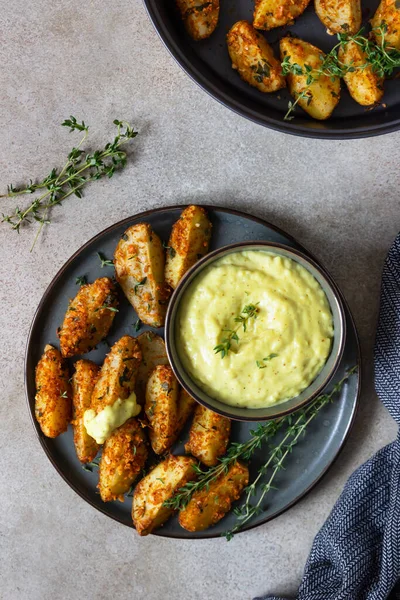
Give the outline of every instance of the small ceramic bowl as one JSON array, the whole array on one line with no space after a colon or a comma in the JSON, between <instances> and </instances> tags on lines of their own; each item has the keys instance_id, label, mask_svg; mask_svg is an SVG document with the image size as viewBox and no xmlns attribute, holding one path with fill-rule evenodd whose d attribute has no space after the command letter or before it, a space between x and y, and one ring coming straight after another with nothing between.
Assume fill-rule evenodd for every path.
<instances>
[{"instance_id":1,"label":"small ceramic bowl","mask_svg":"<svg viewBox=\"0 0 400 600\"><path fill-rule=\"evenodd\" d=\"M172 296L166 317L165 334L166 348L171 366L179 382L186 391L201 404L215 412L232 419L243 421L261 421L273 419L286 415L309 403L321 393L333 377L340 362L343 352L346 334L346 330L344 310L340 292L330 277L322 267L301 252L282 244L270 242L261 242L255 241L234 244L220 248L210 253L198 262L185 274ZM249 408L230 406L218 400L202 390L184 368L177 349L176 338L176 323L178 311L182 297L187 288L201 271L227 254L250 250L269 252L292 259L308 270L319 283L324 291L329 302L333 318L334 330L334 335L330 354L324 366L312 383L297 396L281 403L263 408Z\"/></svg>"}]
</instances>

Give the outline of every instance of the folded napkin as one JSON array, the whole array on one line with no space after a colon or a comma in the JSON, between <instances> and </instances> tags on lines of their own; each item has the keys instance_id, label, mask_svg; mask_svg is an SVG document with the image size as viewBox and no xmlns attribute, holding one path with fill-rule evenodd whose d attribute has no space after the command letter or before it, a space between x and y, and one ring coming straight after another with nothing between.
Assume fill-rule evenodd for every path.
<instances>
[{"instance_id":1,"label":"folded napkin","mask_svg":"<svg viewBox=\"0 0 400 600\"><path fill-rule=\"evenodd\" d=\"M382 600L387 599L400 600L400 587L397 583L400 577L400 434L396 441L377 452L375 456L358 468L348 480L340 497L327 520L315 538L296 600ZM376 390L381 400L393 418L400 426L400 233L389 251L383 271L380 312L374 352ZM265 596L262 600L285 600L274 596Z\"/></svg>"}]
</instances>

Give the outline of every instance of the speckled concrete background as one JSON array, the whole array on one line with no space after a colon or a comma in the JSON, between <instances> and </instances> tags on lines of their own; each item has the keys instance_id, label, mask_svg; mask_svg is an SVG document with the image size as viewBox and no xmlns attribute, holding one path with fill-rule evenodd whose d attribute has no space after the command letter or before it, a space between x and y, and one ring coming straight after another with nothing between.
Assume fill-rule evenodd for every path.
<instances>
[{"instance_id":1,"label":"speckled concrete background","mask_svg":"<svg viewBox=\"0 0 400 600\"><path fill-rule=\"evenodd\" d=\"M132 120L142 132L134 144L134 158L121 176L94 184L82 200L71 199L53 213L53 222L31 255L29 249L34 230L24 230L20 236L1 225L0 308L2 398L0 404L0 596L2 600L115 599L133 597L149 600L245 599L269 590L290 593L296 589L312 541L353 469L395 436L395 426L376 398L372 383L372 349L377 312L381 269L386 251L399 228L400 147L398 134L363 141L329 142L292 138L261 128L228 111L198 89L167 54L152 27L139 0L94 1L0 0L0 160L1 186L48 173L49 167L60 165L74 138L58 124L71 113L93 125L93 143L106 141L112 131L111 121L117 117ZM88 239L108 225L140 210L188 201L214 203L250 211L285 228L323 260L341 286L354 313L363 345L365 382L359 414L350 439L335 466L311 494L279 519L230 541L179 542L151 537L139 540L132 532L92 510L62 481L45 456L35 436L25 404L23 384L23 356L29 324L43 292L63 262ZM0 212L11 210L15 202L2 200Z\"/></svg>"}]
</instances>

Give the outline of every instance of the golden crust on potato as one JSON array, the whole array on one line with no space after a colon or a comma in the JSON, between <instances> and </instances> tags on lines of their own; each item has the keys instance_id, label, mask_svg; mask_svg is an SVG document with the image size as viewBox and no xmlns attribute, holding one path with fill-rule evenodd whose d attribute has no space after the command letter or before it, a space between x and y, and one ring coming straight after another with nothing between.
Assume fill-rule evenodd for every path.
<instances>
[{"instance_id":1,"label":"golden crust on potato","mask_svg":"<svg viewBox=\"0 0 400 600\"><path fill-rule=\"evenodd\" d=\"M132 509L132 517L134 525L139 535L143 536L147 535L166 522L173 513L173 509L168 507L163 506L163 503L173 497L177 490L196 477L196 473L193 467L196 463L194 458L187 456L177 456L169 455L165 460L161 462L155 467L139 482L134 491L134 495Z\"/></svg>"},{"instance_id":2,"label":"golden crust on potato","mask_svg":"<svg viewBox=\"0 0 400 600\"><path fill-rule=\"evenodd\" d=\"M360 30L362 21L361 4L361 0L315 0L315 9L318 16L330 33L340 33L355 34Z\"/></svg>"},{"instance_id":3,"label":"golden crust on potato","mask_svg":"<svg viewBox=\"0 0 400 600\"><path fill-rule=\"evenodd\" d=\"M97 414L107 406L112 406L119 399L126 400L134 390L135 383L138 369L142 359L142 356L138 340L130 336L123 336L111 348L105 359L92 394L91 407Z\"/></svg>"},{"instance_id":4,"label":"golden crust on potato","mask_svg":"<svg viewBox=\"0 0 400 600\"><path fill-rule=\"evenodd\" d=\"M185 447L186 452L190 453L207 466L213 466L217 464L219 457L225 454L229 440L231 425L230 419L222 416L198 404L195 409L194 416L189 435L189 440Z\"/></svg>"},{"instance_id":5,"label":"golden crust on potato","mask_svg":"<svg viewBox=\"0 0 400 600\"><path fill-rule=\"evenodd\" d=\"M181 388L179 393L178 404L178 414L177 435L179 435L185 424L188 419L197 405L196 400L189 395L185 389Z\"/></svg>"},{"instance_id":6,"label":"golden crust on potato","mask_svg":"<svg viewBox=\"0 0 400 600\"><path fill-rule=\"evenodd\" d=\"M113 432L104 444L99 471L99 487L101 499L106 502L118 499L123 501L123 496L130 488L142 470L148 457L148 452L145 434L143 429L139 423L135 418L131 418Z\"/></svg>"},{"instance_id":7,"label":"golden crust on potato","mask_svg":"<svg viewBox=\"0 0 400 600\"><path fill-rule=\"evenodd\" d=\"M91 408L91 399L94 388L100 373L100 368L93 362L86 360L80 360L75 363L75 371L72 380L72 392L73 418L72 422L74 434L74 443L78 459L83 463L91 462L96 457L99 447L95 440L88 434L84 425L84 411Z\"/></svg>"},{"instance_id":8,"label":"golden crust on potato","mask_svg":"<svg viewBox=\"0 0 400 600\"><path fill-rule=\"evenodd\" d=\"M189 531L201 531L214 525L225 516L225 515L231 508L232 503L238 499L249 480L249 472L247 466L240 462L236 462L228 469L227 473L222 474L207 487L195 492L185 508L180 511L179 518L179 522L182 527Z\"/></svg>"},{"instance_id":9,"label":"golden crust on potato","mask_svg":"<svg viewBox=\"0 0 400 600\"><path fill-rule=\"evenodd\" d=\"M165 365L169 364L164 341L160 336L151 331L146 331L136 338L140 347L142 355L142 361L138 369L135 387L135 391L138 403L142 405L145 403L146 387L148 379L150 374L157 365Z\"/></svg>"},{"instance_id":10,"label":"golden crust on potato","mask_svg":"<svg viewBox=\"0 0 400 600\"><path fill-rule=\"evenodd\" d=\"M177 6L179 10L187 32L196 41L208 38L214 31L217 25L219 16L219 0L177 0Z\"/></svg>"},{"instance_id":11,"label":"golden crust on potato","mask_svg":"<svg viewBox=\"0 0 400 600\"><path fill-rule=\"evenodd\" d=\"M157 328L164 325L168 301L171 291L164 281L164 273L165 257L161 240L148 223L140 223L130 227L125 231L117 245L114 256L114 263L117 281L142 322L146 324Z\"/></svg>"},{"instance_id":12,"label":"golden crust on potato","mask_svg":"<svg viewBox=\"0 0 400 600\"><path fill-rule=\"evenodd\" d=\"M254 17L253 24L255 28L267 30L281 26L293 24L295 19L303 13L311 0L256 0L255 5Z\"/></svg>"},{"instance_id":13,"label":"golden crust on potato","mask_svg":"<svg viewBox=\"0 0 400 600\"><path fill-rule=\"evenodd\" d=\"M330 76L320 75L317 80L309 85L307 83L307 74L296 75L291 73L287 77L289 90L292 96L297 100L302 93L307 96L299 99L298 103L304 111L314 118L320 120L324 120L330 117L338 103L340 98L340 79L336 77L333 81ZM287 36L280 40L280 46L282 62L286 57L290 57L290 63L299 65L305 73L305 66L311 67L311 75L320 68L325 54L318 48L309 43L299 39Z\"/></svg>"},{"instance_id":14,"label":"golden crust on potato","mask_svg":"<svg viewBox=\"0 0 400 600\"><path fill-rule=\"evenodd\" d=\"M92 283L82 286L73 300L69 304L62 326L58 332L60 343L61 352L64 357L69 357L88 352L93 348L107 335L115 317L118 302L115 286L111 279L104 277L96 280Z\"/></svg>"},{"instance_id":15,"label":"golden crust on potato","mask_svg":"<svg viewBox=\"0 0 400 600\"><path fill-rule=\"evenodd\" d=\"M184 209L179 219L173 225L168 245L165 272L165 279L170 286L175 289L183 275L201 258L208 252L212 226L209 220L206 211L201 207L192 205Z\"/></svg>"},{"instance_id":16,"label":"golden crust on potato","mask_svg":"<svg viewBox=\"0 0 400 600\"><path fill-rule=\"evenodd\" d=\"M262 92L267 93L276 91L286 86L285 78L282 75L282 70L280 62L275 57L271 47L263 36L258 32L254 28L249 22L243 20L235 23L228 33L227 38L227 42L229 54L232 61L232 68L237 70L241 78L248 83Z\"/></svg>"},{"instance_id":17,"label":"golden crust on potato","mask_svg":"<svg viewBox=\"0 0 400 600\"><path fill-rule=\"evenodd\" d=\"M35 416L45 436L54 438L66 431L71 417L72 404L71 403L71 387L69 383L69 378L68 367L63 359L59 350L50 345L46 345L44 352L36 368L35 377L36 385L35 408Z\"/></svg>"},{"instance_id":18,"label":"golden crust on potato","mask_svg":"<svg viewBox=\"0 0 400 600\"><path fill-rule=\"evenodd\" d=\"M354 66L356 70L347 72L343 78L353 99L362 106L372 106L380 102L383 96L384 90L384 79L379 77L370 66L360 69L359 67L366 64L367 57L358 44L351 40L339 49L338 57L340 61L346 65Z\"/></svg>"},{"instance_id":19,"label":"golden crust on potato","mask_svg":"<svg viewBox=\"0 0 400 600\"><path fill-rule=\"evenodd\" d=\"M159 365L154 368L147 382L146 393L145 411L149 424L149 435L151 444L153 449L156 454L163 454L172 446L178 434L177 430L178 422L178 398L179 390L178 383L173 373L172 368L168 365Z\"/></svg>"},{"instance_id":20,"label":"golden crust on potato","mask_svg":"<svg viewBox=\"0 0 400 600\"><path fill-rule=\"evenodd\" d=\"M371 25L373 29L373 33L378 43L381 42L382 37L379 28L383 26L386 28L385 39L387 46L400 50L400 8L398 0L381 0L381 1L371 21Z\"/></svg>"}]
</instances>

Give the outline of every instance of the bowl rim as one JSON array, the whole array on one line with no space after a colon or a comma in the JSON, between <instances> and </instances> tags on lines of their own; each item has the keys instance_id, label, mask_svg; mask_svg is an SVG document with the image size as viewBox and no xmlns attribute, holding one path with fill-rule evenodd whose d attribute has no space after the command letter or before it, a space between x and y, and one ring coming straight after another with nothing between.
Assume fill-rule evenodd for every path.
<instances>
[{"instance_id":1,"label":"bowl rim","mask_svg":"<svg viewBox=\"0 0 400 600\"><path fill-rule=\"evenodd\" d=\"M303 252L280 242L249 240L242 242L236 242L216 249L208 253L194 264L184 275L179 282L170 299L166 315L164 333L167 356L175 376L182 388L199 403L208 409L230 419L243 422L250 422L267 421L286 416L308 405L319 396L333 378L340 364L343 354L347 336L345 311L341 292L327 270L313 258L308 256ZM276 410L267 416L261 414L262 408L255 409L249 408L249 415L239 417L229 411L230 406L216 399L219 404L227 407L226 409L214 406L202 397L188 385L187 381L191 379L188 373L183 377L173 355L174 337L174 318L177 312L176 304L183 288L185 288L189 279L204 268L205 264L214 262L221 255L234 250L245 251L242 249L256 246L264 246L268 252L268 248L285 251L295 256L292 260L296 260L296 255L312 266L327 283L336 301L339 318L339 333L333 336L339 335L339 344L334 361L329 371L313 393L306 397L295 406L284 409ZM267 410L274 408L284 407L292 398L284 402L265 408ZM311 383L308 388L322 372L324 366ZM251 416L252 411L258 411L257 415ZM207 392L203 392L207 397L212 398Z\"/></svg>"}]
</instances>

